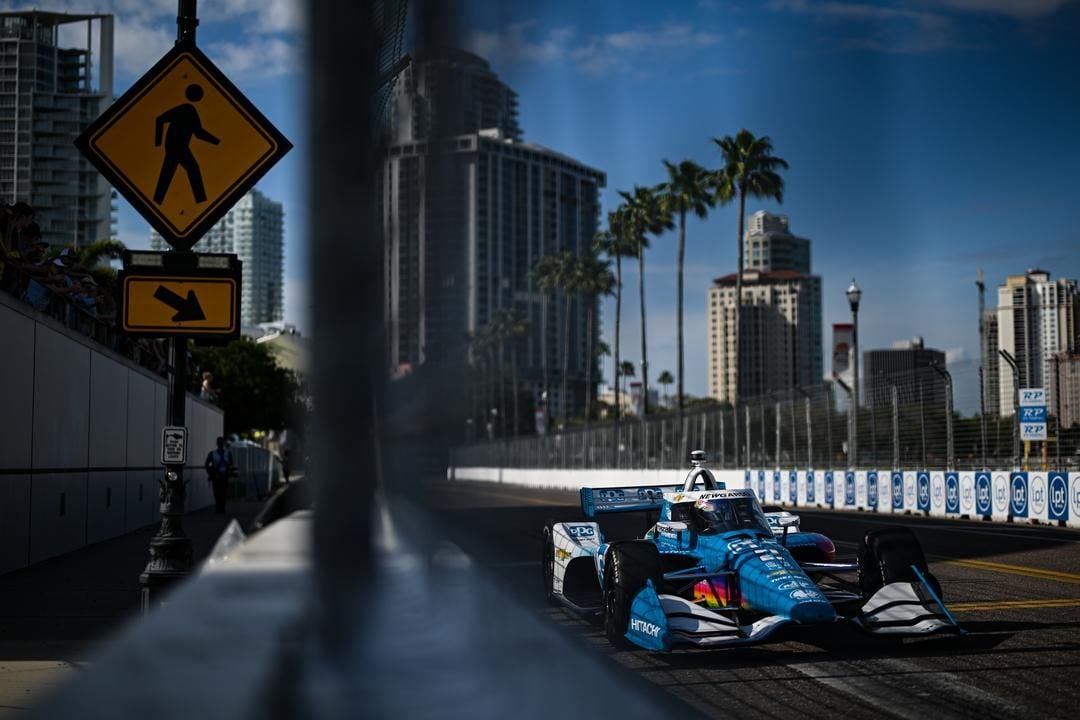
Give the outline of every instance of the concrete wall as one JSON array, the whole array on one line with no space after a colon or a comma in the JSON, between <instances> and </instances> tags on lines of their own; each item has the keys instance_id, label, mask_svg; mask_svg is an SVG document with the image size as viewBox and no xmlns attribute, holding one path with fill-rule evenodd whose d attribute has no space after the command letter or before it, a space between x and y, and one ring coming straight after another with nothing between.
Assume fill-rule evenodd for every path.
<instances>
[{"instance_id":1,"label":"concrete wall","mask_svg":"<svg viewBox=\"0 0 1080 720\"><path fill-rule=\"evenodd\" d=\"M166 416L166 386L162 379L4 295L0 295L0 574L148 525L159 518L158 492L160 437ZM222 430L223 418L221 410L189 397L187 404L189 439L189 511L208 506L213 501L200 464Z\"/></svg>"}]
</instances>

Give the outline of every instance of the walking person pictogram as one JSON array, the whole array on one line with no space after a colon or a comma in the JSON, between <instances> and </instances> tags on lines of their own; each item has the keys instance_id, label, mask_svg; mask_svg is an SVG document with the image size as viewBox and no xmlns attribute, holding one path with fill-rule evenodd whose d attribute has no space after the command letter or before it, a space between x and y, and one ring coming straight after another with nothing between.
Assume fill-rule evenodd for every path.
<instances>
[{"instance_id":1,"label":"walking person pictogram","mask_svg":"<svg viewBox=\"0 0 1080 720\"><path fill-rule=\"evenodd\" d=\"M154 196L154 202L160 205L164 200L169 189L178 166L183 168L187 175L196 203L203 203L207 199L198 162L191 150L190 145L193 137L214 145L220 144L220 140L202 127L198 111L192 103L198 103L203 97L203 88L198 84L189 84L185 91L185 96L189 102L181 104L163 113L156 118L155 137L155 147L162 146L162 134L164 126L168 123L168 129L164 136L165 154Z\"/></svg>"}]
</instances>

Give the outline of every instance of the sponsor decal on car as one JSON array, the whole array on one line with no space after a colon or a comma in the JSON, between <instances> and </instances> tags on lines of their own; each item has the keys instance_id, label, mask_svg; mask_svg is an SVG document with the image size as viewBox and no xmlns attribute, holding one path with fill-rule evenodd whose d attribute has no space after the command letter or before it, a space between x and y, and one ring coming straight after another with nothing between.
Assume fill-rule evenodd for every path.
<instances>
[{"instance_id":1,"label":"sponsor decal on car","mask_svg":"<svg viewBox=\"0 0 1080 720\"><path fill-rule=\"evenodd\" d=\"M653 637L658 637L661 630L660 626L654 624L641 619L633 618L630 622L631 630Z\"/></svg>"},{"instance_id":2,"label":"sponsor decal on car","mask_svg":"<svg viewBox=\"0 0 1080 720\"><path fill-rule=\"evenodd\" d=\"M556 548L555 552L557 559L561 561L569 558L573 554L569 551L565 550L561 548Z\"/></svg>"},{"instance_id":3,"label":"sponsor decal on car","mask_svg":"<svg viewBox=\"0 0 1080 720\"><path fill-rule=\"evenodd\" d=\"M789 598L796 600L813 600L818 599L821 597L820 593L815 590L807 589L801 589L799 590L795 590L789 593Z\"/></svg>"},{"instance_id":4,"label":"sponsor decal on car","mask_svg":"<svg viewBox=\"0 0 1080 720\"><path fill-rule=\"evenodd\" d=\"M576 539L591 537L595 537L595 528L588 525L568 525L566 528L569 535Z\"/></svg>"}]
</instances>

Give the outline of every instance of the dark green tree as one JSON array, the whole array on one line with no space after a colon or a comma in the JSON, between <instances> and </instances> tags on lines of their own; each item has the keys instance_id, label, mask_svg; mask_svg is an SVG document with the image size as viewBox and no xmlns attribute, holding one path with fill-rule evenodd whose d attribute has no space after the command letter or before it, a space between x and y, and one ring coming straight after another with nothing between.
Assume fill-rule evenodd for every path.
<instances>
[{"instance_id":1,"label":"dark green tree","mask_svg":"<svg viewBox=\"0 0 1080 720\"><path fill-rule=\"evenodd\" d=\"M301 386L293 372L278 366L269 348L245 337L220 347L195 347L192 351L194 365L193 382L203 370L213 373L215 387L218 393L218 404L225 412L224 425L226 434L250 435L255 430L278 431L286 428L299 433L303 423L304 404Z\"/></svg>"}]
</instances>

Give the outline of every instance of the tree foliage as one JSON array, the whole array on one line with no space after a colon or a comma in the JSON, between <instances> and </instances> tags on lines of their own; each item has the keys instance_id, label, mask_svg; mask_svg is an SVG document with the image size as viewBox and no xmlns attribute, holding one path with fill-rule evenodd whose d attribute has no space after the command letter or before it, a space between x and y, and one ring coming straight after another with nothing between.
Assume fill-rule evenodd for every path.
<instances>
[{"instance_id":1,"label":"tree foliage","mask_svg":"<svg viewBox=\"0 0 1080 720\"><path fill-rule=\"evenodd\" d=\"M203 370L213 373L212 385L219 395L217 401L225 413L224 423L227 434L249 435L256 430L280 430L287 428L299 432L303 417L302 389L294 373L277 365L269 347L245 337L221 347L195 347L192 352L194 360L192 378L195 383L200 382Z\"/></svg>"}]
</instances>

